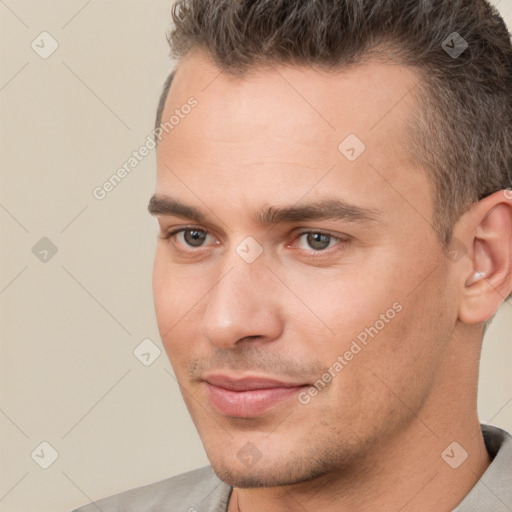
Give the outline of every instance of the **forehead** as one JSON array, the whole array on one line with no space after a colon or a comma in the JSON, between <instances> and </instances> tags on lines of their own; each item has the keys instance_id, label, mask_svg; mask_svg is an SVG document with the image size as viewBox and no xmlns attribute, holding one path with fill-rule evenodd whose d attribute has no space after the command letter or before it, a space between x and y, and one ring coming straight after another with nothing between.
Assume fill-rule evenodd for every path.
<instances>
[{"instance_id":1,"label":"forehead","mask_svg":"<svg viewBox=\"0 0 512 512\"><path fill-rule=\"evenodd\" d=\"M193 96L198 105L164 136L158 150L158 174L157 193L167 194L171 188L179 188L187 198L193 198L193 191L215 195L212 185L221 188L225 194L239 194L263 201L276 190L275 200L295 201L308 190L310 194L332 191L333 187L352 196L366 188L369 195L379 192L382 201L391 201L415 188L428 189L424 174L416 170L407 147L407 120L416 105L414 89L420 78L413 70L395 63L370 62L334 72L303 66L271 66L258 68L241 77L232 75L217 68L205 54L196 51L180 63L167 98L162 118L163 123L184 106ZM317 180L323 182L314 190L310 189ZM386 181L396 186L382 188ZM328 173L335 166L336 172Z\"/></svg>"},{"instance_id":2,"label":"forehead","mask_svg":"<svg viewBox=\"0 0 512 512\"><path fill-rule=\"evenodd\" d=\"M416 105L414 90L420 78L412 69L390 61L382 62L375 61L334 71L322 70L308 66L269 66L257 68L240 77L219 69L204 52L195 51L183 60L179 65L168 95L162 117L163 122L169 119L194 96L199 105L180 126L174 126L162 145L169 141L175 148L182 143L180 135L196 137L196 149L208 149L209 140L227 144L258 144L264 139L266 144L276 142L282 152L284 143L295 143L335 148L348 134L355 134L369 148L380 146L400 150L407 134L404 129L407 117Z\"/></svg>"}]
</instances>

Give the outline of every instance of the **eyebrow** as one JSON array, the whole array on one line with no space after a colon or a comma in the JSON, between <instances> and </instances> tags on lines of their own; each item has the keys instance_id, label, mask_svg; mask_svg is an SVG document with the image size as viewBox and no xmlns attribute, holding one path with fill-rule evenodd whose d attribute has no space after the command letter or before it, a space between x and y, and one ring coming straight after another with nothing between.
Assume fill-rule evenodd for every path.
<instances>
[{"instance_id":1,"label":"eyebrow","mask_svg":"<svg viewBox=\"0 0 512 512\"><path fill-rule=\"evenodd\" d=\"M296 205L280 207L272 206L257 213L254 219L256 223L265 226L280 223L288 223L317 220L340 220L357 223L364 223L375 222L380 212L374 209L361 207L347 203L338 199L325 199L319 201L302 205ZM205 222L207 218L203 212L194 206L187 205L176 199L166 196L156 194L151 197L148 207L149 213L154 216L162 215L173 216L192 220L199 223Z\"/></svg>"}]
</instances>

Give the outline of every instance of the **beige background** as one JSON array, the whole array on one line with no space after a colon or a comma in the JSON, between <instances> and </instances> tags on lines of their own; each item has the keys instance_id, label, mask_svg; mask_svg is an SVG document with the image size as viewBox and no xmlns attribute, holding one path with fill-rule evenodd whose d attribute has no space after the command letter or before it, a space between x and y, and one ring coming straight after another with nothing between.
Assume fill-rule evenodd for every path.
<instances>
[{"instance_id":1,"label":"beige background","mask_svg":"<svg viewBox=\"0 0 512 512\"><path fill-rule=\"evenodd\" d=\"M160 348L151 295L151 269L157 223L144 211L156 181L154 151L140 163L102 202L94 198L91 191L110 177L144 142L151 131L158 94L170 67L165 33L170 15L170 0L69 0L53 1L1 0L0 5L0 34L2 45L0 80L1 153L0 220L2 239L0 258L1 356L0 430L1 434L0 512L64 512L94 499L207 464L198 436L183 404L169 364L164 353L147 368L132 353L141 340L149 338ZM483 355L479 404L481 419L512 431L512 342L512 304L504 304L487 336ZM45 262L38 260L31 249L42 237L48 237L59 251ZM33 40L46 52L51 42L37 37L47 30L60 46L48 59L43 59L30 47ZM56 461L46 470L37 465L49 460L49 449L38 445L45 440L59 453ZM512 27L512 0L501 0L498 5Z\"/></svg>"}]
</instances>

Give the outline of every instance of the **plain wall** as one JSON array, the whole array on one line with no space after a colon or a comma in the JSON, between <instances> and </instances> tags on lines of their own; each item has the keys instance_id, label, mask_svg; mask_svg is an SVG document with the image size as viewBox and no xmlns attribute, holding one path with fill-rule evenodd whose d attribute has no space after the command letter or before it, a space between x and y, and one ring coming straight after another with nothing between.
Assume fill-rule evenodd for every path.
<instances>
[{"instance_id":1,"label":"plain wall","mask_svg":"<svg viewBox=\"0 0 512 512\"><path fill-rule=\"evenodd\" d=\"M145 211L156 181L154 150L102 200L94 199L93 190L104 183L143 144L152 130L156 105L162 84L171 67L165 35L170 17L170 0L76 0L44 1L12 0L0 3L2 55L0 74L1 155L0 216L2 239L0 258L1 357L0 426L1 437L0 512L65 512L92 500L208 464L202 446L184 405L165 353L147 368L132 354L135 347L147 337L161 348L154 313L150 286L157 223ZM504 304L485 338L481 369L479 407L480 419L512 431L512 342L512 304ZM48 51L52 42L40 32L48 31L60 46L46 60L30 47L33 40L39 52ZM41 442L50 442L59 456L47 470L37 464L52 455ZM500 0L499 6L512 26L512 1ZM58 250L52 257L49 242L38 242L46 236Z\"/></svg>"}]
</instances>

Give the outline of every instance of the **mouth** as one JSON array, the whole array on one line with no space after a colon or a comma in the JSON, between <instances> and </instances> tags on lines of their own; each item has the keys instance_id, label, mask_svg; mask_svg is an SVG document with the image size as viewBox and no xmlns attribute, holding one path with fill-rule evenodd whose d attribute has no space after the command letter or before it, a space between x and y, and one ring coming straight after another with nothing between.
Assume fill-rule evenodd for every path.
<instances>
[{"instance_id":1,"label":"mouth","mask_svg":"<svg viewBox=\"0 0 512 512\"><path fill-rule=\"evenodd\" d=\"M210 402L221 414L232 417L247 418L255 417L295 396L310 384L286 382L263 377L247 376L236 378L219 374L211 374L203 378L207 388Z\"/></svg>"}]
</instances>

